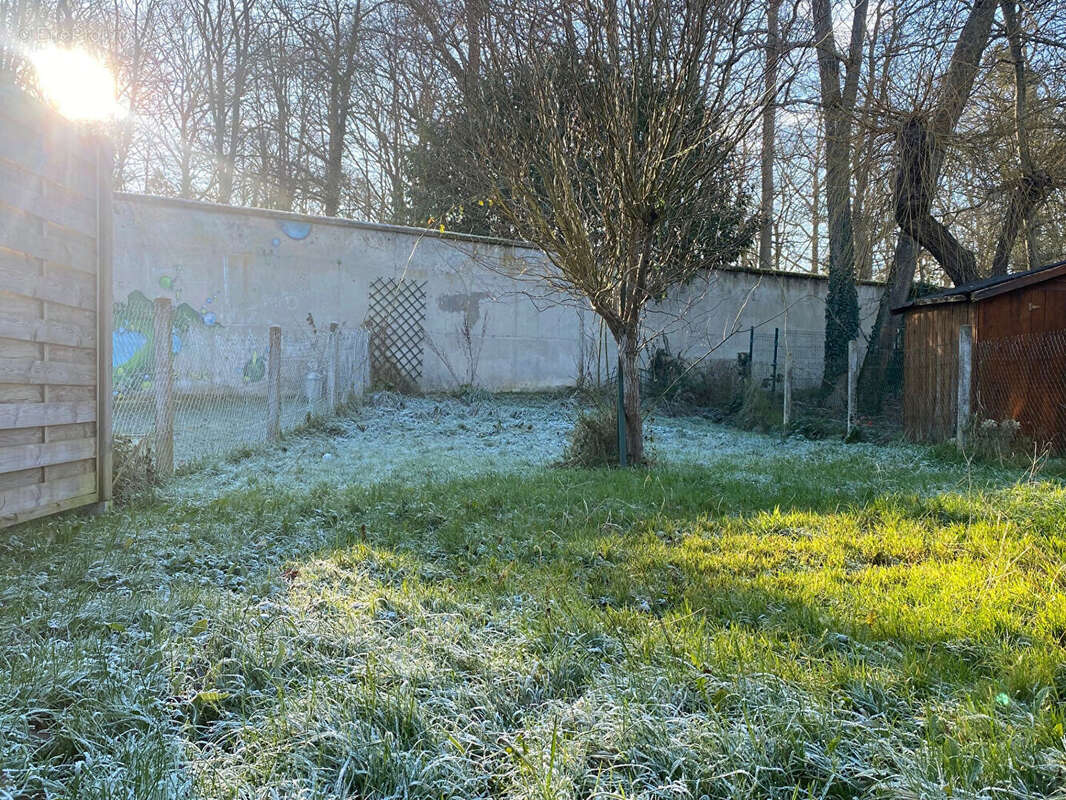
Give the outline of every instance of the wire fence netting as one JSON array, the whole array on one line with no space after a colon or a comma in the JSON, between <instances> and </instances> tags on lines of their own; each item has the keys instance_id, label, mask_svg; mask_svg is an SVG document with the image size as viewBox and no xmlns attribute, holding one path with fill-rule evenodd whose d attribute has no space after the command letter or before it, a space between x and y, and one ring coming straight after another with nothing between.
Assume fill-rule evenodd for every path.
<instances>
[{"instance_id":1,"label":"wire fence netting","mask_svg":"<svg viewBox=\"0 0 1066 800\"><path fill-rule=\"evenodd\" d=\"M821 388L824 363L824 335L822 331L798 330L760 326L738 331L723 342L700 353L698 348L682 353L672 353L667 342L650 353L644 376L648 399L653 402L659 398L688 393L690 402L712 406L724 407L738 403L744 394L755 390L783 402L787 372L791 367L791 386L793 402L809 400L813 403Z\"/></svg>"},{"instance_id":2,"label":"wire fence netting","mask_svg":"<svg viewBox=\"0 0 1066 800\"><path fill-rule=\"evenodd\" d=\"M1002 440L1023 438L1039 449L1046 448L1057 454L1066 450L1066 331L1061 330L992 338L978 338L973 345L972 394L972 424L978 437Z\"/></svg>"},{"instance_id":3,"label":"wire fence netting","mask_svg":"<svg viewBox=\"0 0 1066 800\"><path fill-rule=\"evenodd\" d=\"M672 352L666 339L649 353L642 375L643 400L650 409L683 412L695 410L712 418L759 430L779 429L783 426L802 435L819 438L853 431L863 438L893 438L902 432L902 411L898 389L899 367L894 368L894 377L883 382L883 390L876 405L863 406L858 393L849 424L847 372L834 378L828 387L824 384L825 356L825 331L761 325L739 330L711 348ZM862 364L866 342L858 340L858 365ZM893 362L903 354L893 353Z\"/></svg>"},{"instance_id":4,"label":"wire fence netting","mask_svg":"<svg viewBox=\"0 0 1066 800\"><path fill-rule=\"evenodd\" d=\"M170 315L171 389L174 465L183 465L268 440L270 335L268 326L221 326L180 306ZM314 417L324 415L365 390L368 378L367 333L360 329L319 330L310 326L294 331L282 329L279 388L280 431L290 431ZM157 428L157 413L166 384L157 374L155 306L148 301L116 305L113 335L114 435L150 443Z\"/></svg>"}]
</instances>

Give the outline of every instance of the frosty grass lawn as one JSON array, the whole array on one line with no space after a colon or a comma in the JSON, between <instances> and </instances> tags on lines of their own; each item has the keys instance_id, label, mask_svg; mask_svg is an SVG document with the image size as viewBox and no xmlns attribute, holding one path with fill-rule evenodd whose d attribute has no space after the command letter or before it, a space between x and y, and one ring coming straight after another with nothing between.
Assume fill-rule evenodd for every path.
<instances>
[{"instance_id":1,"label":"frosty grass lawn","mask_svg":"<svg viewBox=\"0 0 1066 800\"><path fill-rule=\"evenodd\" d=\"M925 448L803 442L734 432L698 419L658 420L651 426L659 462L647 471L578 471L553 468L574 410L559 400L490 400L478 406L427 398L363 408L332 434L311 431L273 450L210 465L163 488L158 498L97 519L70 516L18 528L0 535L0 797L374 798L1022 797L1052 795L1066 784L1062 698L1066 690L1066 494L1060 482L938 460Z\"/></svg>"}]
</instances>

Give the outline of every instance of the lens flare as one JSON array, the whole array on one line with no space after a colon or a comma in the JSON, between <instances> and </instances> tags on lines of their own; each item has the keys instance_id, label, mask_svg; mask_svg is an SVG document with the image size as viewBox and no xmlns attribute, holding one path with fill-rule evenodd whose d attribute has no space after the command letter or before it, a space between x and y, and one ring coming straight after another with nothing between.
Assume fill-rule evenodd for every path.
<instances>
[{"instance_id":1,"label":"lens flare","mask_svg":"<svg viewBox=\"0 0 1066 800\"><path fill-rule=\"evenodd\" d=\"M126 110L115 96L113 75L102 62L81 48L66 48L50 45L30 53L29 58L36 72L38 85L46 99L67 119L83 121L106 121L125 116Z\"/></svg>"}]
</instances>

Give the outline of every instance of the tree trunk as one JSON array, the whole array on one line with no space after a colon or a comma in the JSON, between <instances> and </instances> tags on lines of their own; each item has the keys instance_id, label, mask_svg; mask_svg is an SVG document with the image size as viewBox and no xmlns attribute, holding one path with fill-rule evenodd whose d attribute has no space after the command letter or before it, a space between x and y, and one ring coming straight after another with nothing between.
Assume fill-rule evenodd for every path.
<instances>
[{"instance_id":1,"label":"tree trunk","mask_svg":"<svg viewBox=\"0 0 1066 800\"><path fill-rule=\"evenodd\" d=\"M1022 177L1011 194L999 236L992 266L992 275L1007 275L1012 250L1023 225L1045 201L1054 187L1054 183L1048 172L1037 170Z\"/></svg>"},{"instance_id":2,"label":"tree trunk","mask_svg":"<svg viewBox=\"0 0 1066 800\"><path fill-rule=\"evenodd\" d=\"M909 295L915 273L919 247L909 235L901 231L897 235L894 256L879 303L878 311L871 334L871 341L860 371L858 388L861 408L868 413L878 413L881 409L885 394L885 379L902 319L900 315L891 314L891 309L903 304Z\"/></svg>"},{"instance_id":3,"label":"tree trunk","mask_svg":"<svg viewBox=\"0 0 1066 800\"><path fill-rule=\"evenodd\" d=\"M1035 269L1043 265L1039 236L1039 219L1035 209L1026 222L1026 249L1029 269Z\"/></svg>"},{"instance_id":4,"label":"tree trunk","mask_svg":"<svg viewBox=\"0 0 1066 800\"><path fill-rule=\"evenodd\" d=\"M778 16L781 0L769 0L767 7L767 36L765 61L766 65L765 78L766 105L763 111L761 161L761 224L759 244L759 268L767 271L773 268L773 236L774 174L776 123L779 45Z\"/></svg>"},{"instance_id":5,"label":"tree trunk","mask_svg":"<svg viewBox=\"0 0 1066 800\"><path fill-rule=\"evenodd\" d=\"M856 3L852 21L851 40L846 60L841 58L835 43L830 0L813 0L812 9L814 16L822 107L825 127L825 191L829 245L829 284L826 302L823 388L829 390L847 370L848 343L859 331L857 291L855 285L855 259L851 201L851 135L868 1L860 0ZM842 86L840 64L843 59L846 67Z\"/></svg>"},{"instance_id":6,"label":"tree trunk","mask_svg":"<svg viewBox=\"0 0 1066 800\"><path fill-rule=\"evenodd\" d=\"M1008 271L1011 252L1021 231L1054 188L1054 181L1049 173L1035 167L1029 142L1026 61L1024 43L1013 0L1001 0L1000 4L1006 25L1011 59L1013 63L1015 99L1014 106L1015 130L1021 171L1021 175L1012 192L998 239L991 272L995 275L1004 275Z\"/></svg>"},{"instance_id":7,"label":"tree trunk","mask_svg":"<svg viewBox=\"0 0 1066 800\"><path fill-rule=\"evenodd\" d=\"M638 355L639 350L638 331L634 328L624 329L616 340L619 351L623 373L625 427L629 465L638 465L644 462L643 435L643 419L641 411L640 385Z\"/></svg>"},{"instance_id":8,"label":"tree trunk","mask_svg":"<svg viewBox=\"0 0 1066 800\"><path fill-rule=\"evenodd\" d=\"M847 371L848 342L856 336L859 330L857 292L855 284L854 244L849 196L850 188L850 148L848 142L835 135L826 137L826 202L828 211L829 277L825 316L826 324L825 333L823 386L828 389Z\"/></svg>"},{"instance_id":9,"label":"tree trunk","mask_svg":"<svg viewBox=\"0 0 1066 800\"><path fill-rule=\"evenodd\" d=\"M343 148L343 134L339 132L337 126L331 125L330 139L328 145L326 170L323 196L324 216L332 217L338 214L340 203Z\"/></svg>"},{"instance_id":10,"label":"tree trunk","mask_svg":"<svg viewBox=\"0 0 1066 800\"><path fill-rule=\"evenodd\" d=\"M895 216L898 226L929 251L957 286L978 278L975 255L960 244L947 228L931 216L931 203L937 188L944 157L944 140L952 134L970 95L984 49L987 45L999 0L976 0L962 28L941 86L937 104L927 121L915 114L904 125L900 135L898 165L895 190Z\"/></svg>"},{"instance_id":11,"label":"tree trunk","mask_svg":"<svg viewBox=\"0 0 1066 800\"><path fill-rule=\"evenodd\" d=\"M821 160L816 151L816 156L812 179L812 196L811 200L812 218L811 251L811 274L819 274L820 270L820 203L821 205L819 166Z\"/></svg>"},{"instance_id":12,"label":"tree trunk","mask_svg":"<svg viewBox=\"0 0 1066 800\"><path fill-rule=\"evenodd\" d=\"M323 195L324 212L326 216L336 216L339 210L342 178L344 148L350 92L350 84L343 80L343 76L337 76L331 88L327 110L328 120L328 136Z\"/></svg>"},{"instance_id":13,"label":"tree trunk","mask_svg":"<svg viewBox=\"0 0 1066 800\"><path fill-rule=\"evenodd\" d=\"M937 136L920 117L914 116L905 123L899 137L899 161L895 183L895 219L900 228L929 252L956 286L971 282L978 277L975 255L961 244L946 226L932 216L931 207L944 157L944 149Z\"/></svg>"}]
</instances>

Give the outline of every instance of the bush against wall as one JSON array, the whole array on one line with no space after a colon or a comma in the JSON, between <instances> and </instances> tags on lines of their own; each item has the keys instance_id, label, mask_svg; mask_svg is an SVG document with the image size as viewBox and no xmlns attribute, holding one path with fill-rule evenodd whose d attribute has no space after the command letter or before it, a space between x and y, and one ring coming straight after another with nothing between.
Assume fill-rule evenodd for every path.
<instances>
[{"instance_id":1,"label":"bush against wall","mask_svg":"<svg viewBox=\"0 0 1066 800\"><path fill-rule=\"evenodd\" d=\"M645 406L671 413L683 413L698 409L712 409L723 415L736 412L743 398L744 376L737 361L726 359L702 359L698 362L689 361L682 353L672 353L666 341L663 346L655 350L642 373L642 378Z\"/></svg>"}]
</instances>

